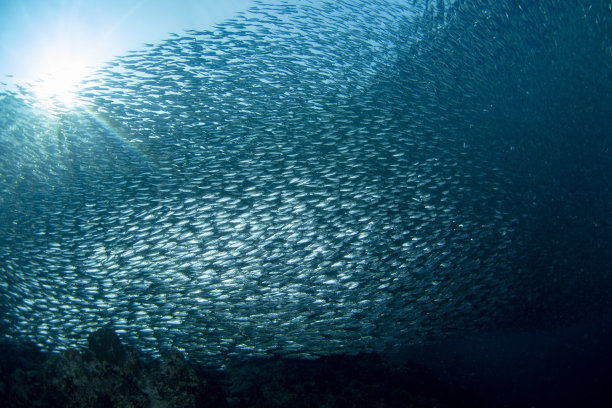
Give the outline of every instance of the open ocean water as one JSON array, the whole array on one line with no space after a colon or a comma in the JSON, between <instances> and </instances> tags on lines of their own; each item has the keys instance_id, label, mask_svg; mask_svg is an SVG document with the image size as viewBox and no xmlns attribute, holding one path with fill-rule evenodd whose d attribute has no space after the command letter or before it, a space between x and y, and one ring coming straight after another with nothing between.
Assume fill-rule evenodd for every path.
<instances>
[{"instance_id":1,"label":"open ocean water","mask_svg":"<svg viewBox=\"0 0 612 408\"><path fill-rule=\"evenodd\" d=\"M231 361L270 354L311 359L321 355L372 352L424 363L441 376L478 392L492 406L576 406L609 402L612 334L612 1L493 1L349 0L345 1L265 1L207 31L190 30L111 61L85 82L76 107L41 107L27 89L0 92L0 331L6 339L31 342L50 352L85 345L88 333L110 323L125 343L155 357L172 346L202 364L221 367Z\"/></svg>"}]
</instances>

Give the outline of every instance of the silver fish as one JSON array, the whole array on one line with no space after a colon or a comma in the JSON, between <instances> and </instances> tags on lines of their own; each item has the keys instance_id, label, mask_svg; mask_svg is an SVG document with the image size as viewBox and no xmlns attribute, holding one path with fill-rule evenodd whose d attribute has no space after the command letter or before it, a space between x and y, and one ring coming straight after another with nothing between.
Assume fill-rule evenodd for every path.
<instances>
[{"instance_id":1,"label":"silver fish","mask_svg":"<svg viewBox=\"0 0 612 408\"><path fill-rule=\"evenodd\" d=\"M14 94L0 99L0 301L2 331L8 336L31 341L54 351L84 344L89 332L110 322L128 343L154 356L170 346L183 351L192 359L219 365L230 359L273 353L308 356L341 352L378 351L487 328L511 308L516 255L527 246L503 149L495 149L495 119L484 113L493 71L477 71L497 64L490 34L485 28L491 16L468 2L436 1L350 0L342 1L260 2L247 12L208 31L191 31L112 61L89 80L80 96L84 106L45 117Z\"/></svg>"}]
</instances>

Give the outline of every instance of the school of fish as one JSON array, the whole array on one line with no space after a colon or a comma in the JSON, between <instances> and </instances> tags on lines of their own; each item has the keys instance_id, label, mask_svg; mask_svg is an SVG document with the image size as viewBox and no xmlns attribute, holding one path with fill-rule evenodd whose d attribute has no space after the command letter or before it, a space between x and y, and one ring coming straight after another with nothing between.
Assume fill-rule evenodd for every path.
<instances>
[{"instance_id":1,"label":"school of fish","mask_svg":"<svg viewBox=\"0 0 612 408\"><path fill-rule=\"evenodd\" d=\"M485 34L492 13L485 2L369 0L263 2L208 31L189 31L111 61L84 85L79 106L51 114L12 94L0 94L0 330L9 337L31 341L47 349L57 350L85 344L88 333L110 323L125 342L154 356L170 346L196 360L220 364L231 358L276 354L306 357L341 352L378 351L486 328L511 307L516 256L524 249L522 222L504 159L512 147L490 130L490 113L506 102L495 84L495 41ZM507 22L521 17L507 4Z\"/></svg>"}]
</instances>

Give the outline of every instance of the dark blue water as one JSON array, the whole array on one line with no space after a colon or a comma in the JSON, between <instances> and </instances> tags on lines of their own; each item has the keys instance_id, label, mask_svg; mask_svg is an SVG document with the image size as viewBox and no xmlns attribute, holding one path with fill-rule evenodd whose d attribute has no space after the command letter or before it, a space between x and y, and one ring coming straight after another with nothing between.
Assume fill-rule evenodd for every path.
<instances>
[{"instance_id":1,"label":"dark blue water","mask_svg":"<svg viewBox=\"0 0 612 408\"><path fill-rule=\"evenodd\" d=\"M491 333L471 336L453 341L409 348L399 359L421 363L432 369L444 381L475 393L484 406L509 407L558 407L589 406L604 407L609 406L611 400L610 391L611 380L609 369L612 359L609 352L612 342L612 315L608 313L594 318L586 318L581 322L551 330L534 330L509 333Z\"/></svg>"},{"instance_id":2,"label":"dark blue water","mask_svg":"<svg viewBox=\"0 0 612 408\"><path fill-rule=\"evenodd\" d=\"M490 149L506 150L506 159L499 164L510 169L515 181L508 189L527 216L522 228L528 243L518 257L522 267L514 272L527 289L516 294L516 320L504 330L413 349L407 353L412 359L426 363L443 377L477 391L489 406L547 407L552 406L610 406L612 325L610 310L611 297L612 175L612 93L610 78L612 69L609 33L611 14L609 2L566 2L507 2L505 6L515 14L509 20L499 17L499 10L488 22L489 39L482 38L484 51L495 55L496 66L471 65L474 70L488 70L490 81L483 97L496 102L490 105L498 122L491 126ZM448 51L442 44L438 66L447 66L449 53L467 63L461 56L463 50ZM484 36L483 30L475 29L473 35Z\"/></svg>"}]
</instances>

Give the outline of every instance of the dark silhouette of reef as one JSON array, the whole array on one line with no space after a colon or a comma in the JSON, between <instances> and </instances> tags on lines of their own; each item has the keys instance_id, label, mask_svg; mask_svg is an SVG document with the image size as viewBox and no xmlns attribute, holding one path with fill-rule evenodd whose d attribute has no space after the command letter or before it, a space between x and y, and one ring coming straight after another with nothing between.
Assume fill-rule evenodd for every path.
<instances>
[{"instance_id":1,"label":"dark silhouette of reef","mask_svg":"<svg viewBox=\"0 0 612 408\"><path fill-rule=\"evenodd\" d=\"M478 403L467 393L444 384L422 365L394 363L374 354L324 356L314 360L292 359L277 357L247 360L232 364L223 370L216 370L189 363L178 350L169 350L163 354L163 361L148 359L137 350L124 346L115 332L109 328L102 328L89 335L87 350L70 349L61 354L42 352L35 346L4 340L0 342L0 405L4 407L62 407L71 408L134 407L388 407L478 407Z\"/></svg>"}]
</instances>

